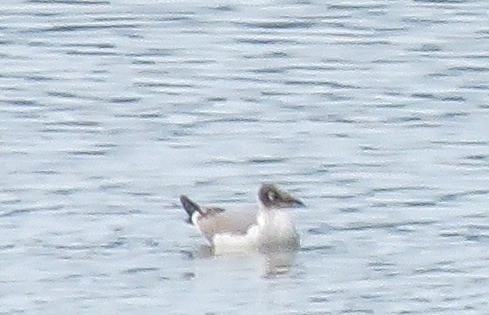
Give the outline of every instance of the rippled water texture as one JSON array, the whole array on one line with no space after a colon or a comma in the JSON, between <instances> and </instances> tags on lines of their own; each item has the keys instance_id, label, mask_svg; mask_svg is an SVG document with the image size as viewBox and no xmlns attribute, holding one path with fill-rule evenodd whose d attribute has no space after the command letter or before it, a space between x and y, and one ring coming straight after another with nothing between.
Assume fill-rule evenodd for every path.
<instances>
[{"instance_id":1,"label":"rippled water texture","mask_svg":"<svg viewBox=\"0 0 489 315\"><path fill-rule=\"evenodd\" d=\"M489 1L440 0L398 1L164 1L35 0L0 3L0 313L87 314L255 314L386 314L485 313L489 308L489 52ZM232 206L255 201L257 188L263 181L276 182L306 202L308 209L292 211L303 243L287 273L269 274L272 265L284 257L214 257L202 252L203 239L185 221L185 215L177 200L182 192L202 203Z\"/></svg>"}]
</instances>

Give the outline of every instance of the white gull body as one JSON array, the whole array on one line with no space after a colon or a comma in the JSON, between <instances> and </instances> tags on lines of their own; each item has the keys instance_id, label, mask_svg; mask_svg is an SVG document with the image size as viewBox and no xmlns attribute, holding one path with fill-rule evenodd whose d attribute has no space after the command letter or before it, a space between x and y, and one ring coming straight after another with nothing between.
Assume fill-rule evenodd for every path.
<instances>
[{"instance_id":1,"label":"white gull body","mask_svg":"<svg viewBox=\"0 0 489 315\"><path fill-rule=\"evenodd\" d=\"M271 184L263 184L260 189L258 195L259 205L243 211L228 211L218 207L201 207L186 196L180 198L184 208L189 215L189 220L205 237L213 249L214 254L218 255L228 253L244 252L256 250L267 252L286 250L296 250L300 244L299 236L296 231L294 223L285 209L295 207L304 207L303 203L275 185Z\"/></svg>"}]
</instances>

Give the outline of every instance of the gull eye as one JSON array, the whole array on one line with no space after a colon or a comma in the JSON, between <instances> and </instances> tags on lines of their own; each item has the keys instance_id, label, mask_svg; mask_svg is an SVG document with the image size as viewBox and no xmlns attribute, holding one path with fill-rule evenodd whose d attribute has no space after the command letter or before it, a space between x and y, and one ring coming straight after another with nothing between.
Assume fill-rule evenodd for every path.
<instances>
[{"instance_id":1,"label":"gull eye","mask_svg":"<svg viewBox=\"0 0 489 315\"><path fill-rule=\"evenodd\" d=\"M269 191L267 195L268 199L272 202L274 202L277 198L277 194L273 191Z\"/></svg>"}]
</instances>

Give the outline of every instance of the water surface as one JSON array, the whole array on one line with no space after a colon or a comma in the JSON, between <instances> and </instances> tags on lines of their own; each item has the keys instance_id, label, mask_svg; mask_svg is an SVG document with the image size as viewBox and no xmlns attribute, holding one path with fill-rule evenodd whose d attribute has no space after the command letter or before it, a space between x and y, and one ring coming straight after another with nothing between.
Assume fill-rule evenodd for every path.
<instances>
[{"instance_id":1,"label":"water surface","mask_svg":"<svg viewBox=\"0 0 489 315\"><path fill-rule=\"evenodd\" d=\"M0 121L0 313L252 314L384 314L483 313L488 309L489 261L489 74L488 1L349 1L325 3L321 1L180 1L10 1L0 5ZM184 192L201 203L235 205L254 202L259 184L274 181L304 200L309 208L292 211L303 243L288 273L268 276L266 256L216 257L201 254L202 238L185 221L177 197Z\"/></svg>"}]
</instances>

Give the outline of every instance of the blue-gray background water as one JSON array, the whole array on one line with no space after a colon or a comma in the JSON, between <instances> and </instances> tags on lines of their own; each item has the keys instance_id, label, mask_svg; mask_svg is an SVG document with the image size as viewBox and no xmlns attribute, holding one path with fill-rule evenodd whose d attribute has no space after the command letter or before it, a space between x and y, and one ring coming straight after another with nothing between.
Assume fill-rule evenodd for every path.
<instances>
[{"instance_id":1,"label":"blue-gray background water","mask_svg":"<svg viewBox=\"0 0 489 315\"><path fill-rule=\"evenodd\" d=\"M2 1L0 12L0 313L246 314L381 314L486 313L489 307L489 2L484 0L364 1L135 1L49 1ZM203 203L235 205L254 202L260 182L276 182L307 203L308 209L292 211L303 243L288 273L264 277L262 257L210 257L197 254L204 241L185 221L185 215L177 200L182 192Z\"/></svg>"}]
</instances>

